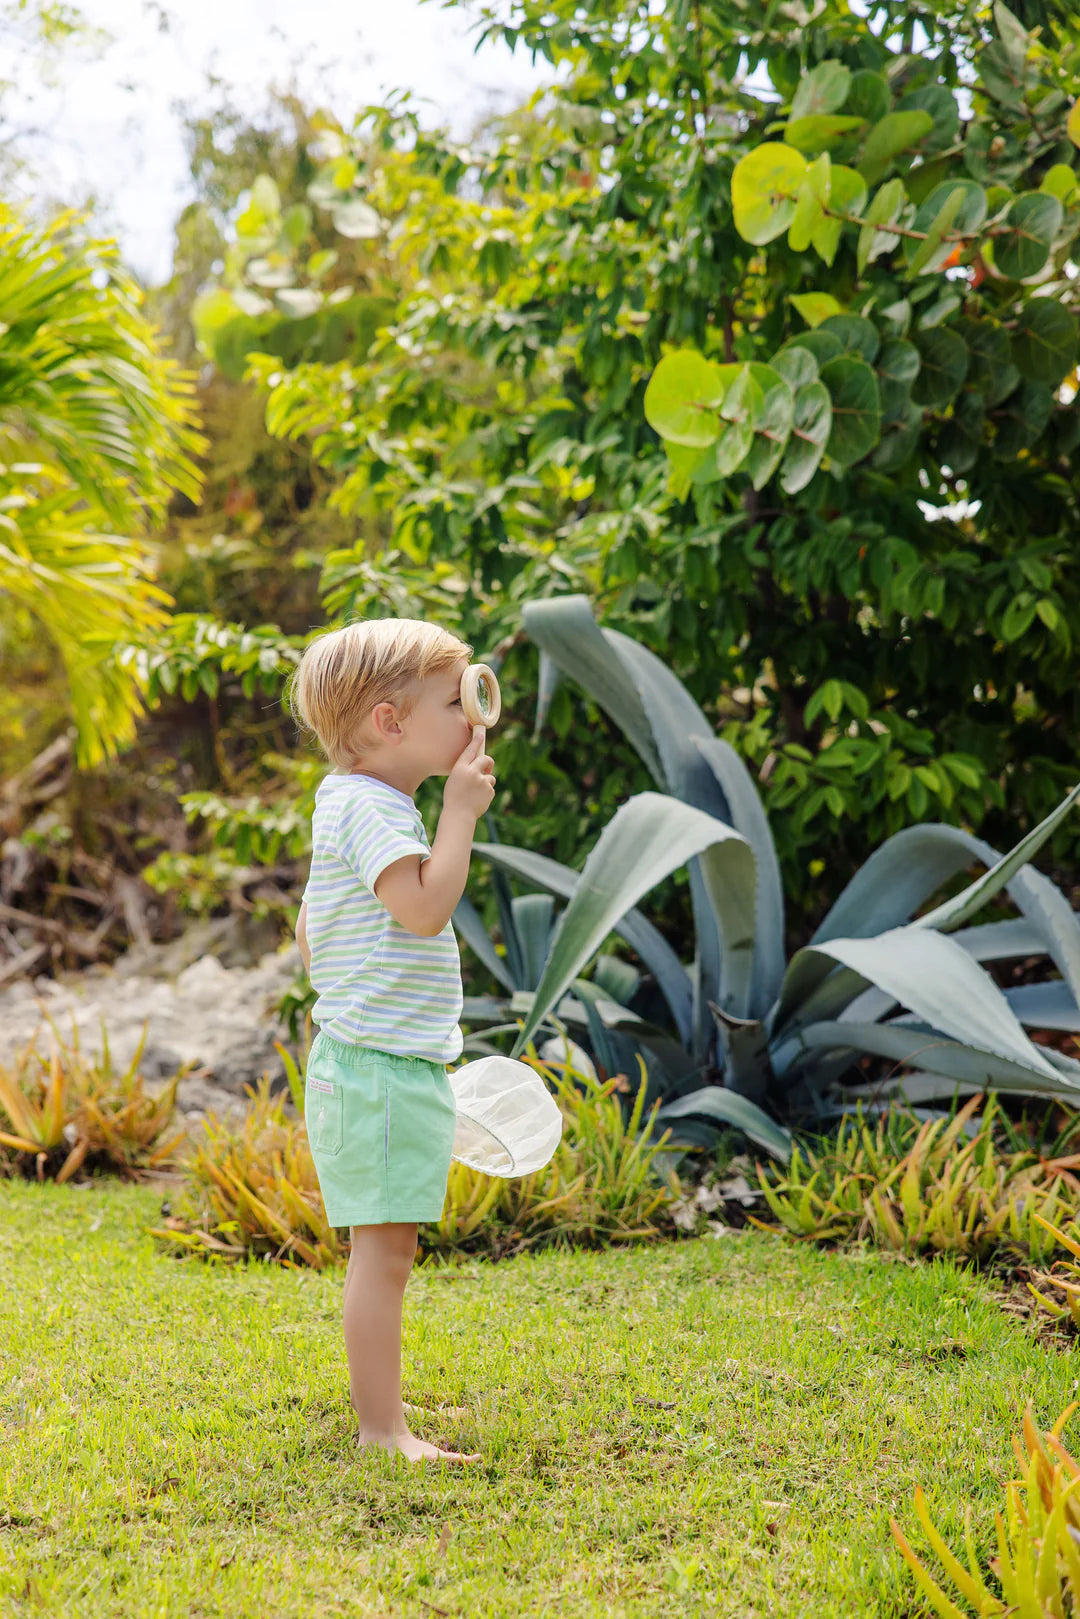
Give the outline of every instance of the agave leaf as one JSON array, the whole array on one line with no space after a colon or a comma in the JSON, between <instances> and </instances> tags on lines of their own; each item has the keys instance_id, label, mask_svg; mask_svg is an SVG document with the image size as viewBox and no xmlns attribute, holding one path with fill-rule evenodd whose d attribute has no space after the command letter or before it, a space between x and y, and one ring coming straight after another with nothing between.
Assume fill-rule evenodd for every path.
<instances>
[{"instance_id":1,"label":"agave leaf","mask_svg":"<svg viewBox=\"0 0 1080 1619\"><path fill-rule=\"evenodd\" d=\"M602 955L597 958L592 978L605 994L625 1007L637 992L642 982L642 975L629 963L612 955Z\"/></svg>"},{"instance_id":2,"label":"agave leaf","mask_svg":"<svg viewBox=\"0 0 1080 1619\"><path fill-rule=\"evenodd\" d=\"M840 1015L841 1020L868 1021L878 1021L894 1010L897 1004L895 998L875 985L870 985L845 1006ZM846 972L847 968L840 971Z\"/></svg>"},{"instance_id":3,"label":"agave leaf","mask_svg":"<svg viewBox=\"0 0 1080 1619\"><path fill-rule=\"evenodd\" d=\"M865 1113L870 1105L880 1103L885 1112L896 1102L911 1103L911 1110L921 1116L930 1116L929 1112L916 1106L930 1101L953 1100L981 1092L982 1086L975 1084L965 1084L946 1075L914 1069L877 1083L844 1088L842 1111L851 1112L856 1104L862 1102Z\"/></svg>"},{"instance_id":4,"label":"agave leaf","mask_svg":"<svg viewBox=\"0 0 1080 1619\"><path fill-rule=\"evenodd\" d=\"M617 921L612 930L625 940L654 975L670 1009L681 1039L690 1044L692 989L689 975L659 931L637 910L632 909ZM545 856L503 844L474 844L474 851L504 870L536 884L540 888L569 900L573 897L580 881L580 874Z\"/></svg>"},{"instance_id":5,"label":"agave leaf","mask_svg":"<svg viewBox=\"0 0 1080 1619\"><path fill-rule=\"evenodd\" d=\"M510 1001L491 996L466 997L463 1002L462 1019L470 1022L504 1018L512 1005Z\"/></svg>"},{"instance_id":6,"label":"agave leaf","mask_svg":"<svg viewBox=\"0 0 1080 1619\"><path fill-rule=\"evenodd\" d=\"M625 635L596 625L588 599L579 595L527 603L522 616L528 635L619 724L660 785L689 804L729 822L728 805L715 776L689 740L691 735L710 736L709 722L677 677L649 650ZM724 966L718 921L711 908L703 873L697 861L688 863L698 956L692 996L692 1046L696 1060L704 1060L714 1036L707 1000L720 998Z\"/></svg>"},{"instance_id":7,"label":"agave leaf","mask_svg":"<svg viewBox=\"0 0 1080 1619\"><path fill-rule=\"evenodd\" d=\"M524 604L523 621L526 632L557 668L580 684L620 727L645 762L658 785L663 785L662 771L648 719L632 679L595 620L588 598L578 593Z\"/></svg>"},{"instance_id":8,"label":"agave leaf","mask_svg":"<svg viewBox=\"0 0 1080 1619\"><path fill-rule=\"evenodd\" d=\"M1048 1079L1053 1070L1039 1048L1032 1044L1000 990L963 949L946 936L911 924L868 939L833 939L797 952L787 975L778 1022L782 1022L789 985L797 986L812 957L832 958L882 989L932 1028L986 1056L1008 1060Z\"/></svg>"},{"instance_id":9,"label":"agave leaf","mask_svg":"<svg viewBox=\"0 0 1080 1619\"><path fill-rule=\"evenodd\" d=\"M801 1007L794 1023L801 1024L838 1017L858 1021L876 1021L888 1015L897 1005L895 998L873 985L866 986L865 981L845 968L837 968L826 980L824 985ZM1045 941L1039 931L1025 918L962 929L951 935L953 942L960 945L977 961L1046 955Z\"/></svg>"},{"instance_id":10,"label":"agave leaf","mask_svg":"<svg viewBox=\"0 0 1080 1619\"><path fill-rule=\"evenodd\" d=\"M754 973L749 1015L763 1019L779 993L785 967L784 942L784 898L779 864L771 831L758 791L742 759L726 741L715 736L692 738L717 778L727 800L732 824L750 844L754 851L757 868Z\"/></svg>"},{"instance_id":11,"label":"agave leaf","mask_svg":"<svg viewBox=\"0 0 1080 1619\"><path fill-rule=\"evenodd\" d=\"M785 1163L790 1160L792 1145L790 1133L753 1102L729 1089L719 1086L707 1086L661 1106L656 1115L657 1125L662 1126L673 1120L692 1115L703 1115L735 1126L757 1145Z\"/></svg>"},{"instance_id":12,"label":"agave leaf","mask_svg":"<svg viewBox=\"0 0 1080 1619\"><path fill-rule=\"evenodd\" d=\"M554 905L552 897L545 893L515 896L512 902L512 910L523 962L523 987L535 989L541 975L552 933Z\"/></svg>"},{"instance_id":13,"label":"agave leaf","mask_svg":"<svg viewBox=\"0 0 1080 1619\"><path fill-rule=\"evenodd\" d=\"M620 658L634 682L650 725L669 794L731 825L729 804L716 775L694 742L708 740L712 733L705 715L675 674L648 648L615 630L602 630L605 638ZM701 863L693 859L688 867L698 958L698 973L695 986L693 1050L696 1058L703 1061L715 1036L707 1002L716 999L740 1016L747 1015L749 986L728 983L733 964L725 959L721 941L723 927Z\"/></svg>"},{"instance_id":14,"label":"agave leaf","mask_svg":"<svg viewBox=\"0 0 1080 1619\"><path fill-rule=\"evenodd\" d=\"M615 1031L609 1031L594 1002L593 986L578 978L574 986L581 986L584 992L578 995L585 1012L589 1041L594 1061L605 1079L621 1074L628 1075L635 1065L633 1059L634 1047L629 1039ZM648 1055L643 1058L646 1068L646 1081L651 1077ZM595 992L597 1000L600 992Z\"/></svg>"},{"instance_id":15,"label":"agave leaf","mask_svg":"<svg viewBox=\"0 0 1080 1619\"><path fill-rule=\"evenodd\" d=\"M670 1056L676 1069L691 1072L688 1054L668 1032L651 1023L609 996L594 983L584 979L574 979L574 987L578 996L577 1002L566 999L563 1005L589 1004L599 1013L607 1027L631 1033L638 1041L650 1043Z\"/></svg>"},{"instance_id":16,"label":"agave leaf","mask_svg":"<svg viewBox=\"0 0 1080 1619\"><path fill-rule=\"evenodd\" d=\"M1003 887L1039 933L1044 945L1080 1000L1080 923L1054 885L1039 873L1020 870L1052 834L1080 797L1080 784L1037 826L1005 856L1000 856L991 846L960 828L931 823L902 830L877 849L843 891L810 942L813 946L839 936L867 937L905 923L941 884L970 864L973 857L982 861L989 869L960 894L915 920L912 926L949 932L966 922Z\"/></svg>"},{"instance_id":17,"label":"agave leaf","mask_svg":"<svg viewBox=\"0 0 1080 1619\"><path fill-rule=\"evenodd\" d=\"M711 816L667 796L649 792L636 795L620 807L589 854L576 889L560 921L532 1009L512 1055L519 1055L535 1028L590 959L616 924L641 896L695 855L708 851L701 867L724 934L733 995L748 990L752 960L754 865L752 849L740 835Z\"/></svg>"},{"instance_id":18,"label":"agave leaf","mask_svg":"<svg viewBox=\"0 0 1080 1619\"><path fill-rule=\"evenodd\" d=\"M917 1105L917 1093L910 1094L907 1090L892 1092L880 1091L872 1094L868 1091L861 1105L863 1117L868 1120L885 1118L896 1111L898 1101L914 1118L926 1121L947 1120L953 1116L948 1108ZM982 1094L978 1087L962 1085L938 1075L921 1075L928 1083L927 1099L938 1098L951 1100L955 1098ZM830 1123L853 1116L853 1102L847 1100L848 1093L845 1089L845 1101L826 1105L814 1119L815 1129L820 1121ZM977 1127L967 1123L964 1134L970 1137L976 1133Z\"/></svg>"},{"instance_id":19,"label":"agave leaf","mask_svg":"<svg viewBox=\"0 0 1080 1619\"><path fill-rule=\"evenodd\" d=\"M1080 999L1080 921L1063 895L1046 876L1037 871L1020 869L1050 836L1080 794L1080 786L1006 857L998 857L989 845L982 844L977 853L991 868L960 894L915 920L914 926L951 932L963 924L1003 887L1044 941L1044 946L1075 994Z\"/></svg>"},{"instance_id":20,"label":"agave leaf","mask_svg":"<svg viewBox=\"0 0 1080 1619\"><path fill-rule=\"evenodd\" d=\"M962 829L929 822L901 830L877 848L845 887L809 942L815 946L835 937L869 937L907 923L921 904L953 875L971 863L971 850Z\"/></svg>"},{"instance_id":21,"label":"agave leaf","mask_svg":"<svg viewBox=\"0 0 1080 1619\"><path fill-rule=\"evenodd\" d=\"M481 918L470 900L464 894L453 911L452 920L455 928L487 969L508 991L513 992L516 985L504 962L497 953Z\"/></svg>"},{"instance_id":22,"label":"agave leaf","mask_svg":"<svg viewBox=\"0 0 1080 1619\"><path fill-rule=\"evenodd\" d=\"M1020 986L1004 990L1005 997L1020 1022L1026 1026L1080 1033L1080 1009L1069 985L1062 981L1055 981Z\"/></svg>"},{"instance_id":23,"label":"agave leaf","mask_svg":"<svg viewBox=\"0 0 1080 1619\"><path fill-rule=\"evenodd\" d=\"M1058 1074L1063 1076L1071 1087L1080 1088L1080 1062L1063 1054L1052 1047L1042 1048L1046 1058Z\"/></svg>"},{"instance_id":24,"label":"agave leaf","mask_svg":"<svg viewBox=\"0 0 1080 1619\"><path fill-rule=\"evenodd\" d=\"M605 993L602 985L579 978L574 980L573 987L579 1002L585 1009L590 1030L593 1026L593 1017L598 1017L606 1028L622 1036L630 1043L621 1050L640 1050L648 1063L649 1056L657 1062L649 1066L649 1072L656 1080L661 1094L670 1094L673 1088L691 1078L697 1078L699 1073L688 1052L666 1031L640 1017ZM623 1072L636 1073L636 1064L632 1062ZM575 1020L568 1016L565 1021L572 1024Z\"/></svg>"},{"instance_id":25,"label":"agave leaf","mask_svg":"<svg viewBox=\"0 0 1080 1619\"><path fill-rule=\"evenodd\" d=\"M515 987L520 987L524 982L524 962L513 914L513 896L509 884L501 871L497 869L492 874L492 883L499 919L499 926L505 949L505 961L507 970Z\"/></svg>"},{"instance_id":26,"label":"agave leaf","mask_svg":"<svg viewBox=\"0 0 1080 1619\"><path fill-rule=\"evenodd\" d=\"M532 739L533 744L537 744L540 740L550 707L561 678L559 667L546 651L540 650L536 712Z\"/></svg>"},{"instance_id":27,"label":"agave leaf","mask_svg":"<svg viewBox=\"0 0 1080 1619\"><path fill-rule=\"evenodd\" d=\"M989 1087L1031 1094L1080 1097L1080 1064L1076 1075L1067 1077L1063 1072L1046 1073L1044 1068L1002 1058L949 1039L928 1025L864 1024L836 1022L811 1025L799 1032L798 1040L806 1051L847 1049L879 1055L969 1084L981 1090Z\"/></svg>"},{"instance_id":28,"label":"agave leaf","mask_svg":"<svg viewBox=\"0 0 1080 1619\"><path fill-rule=\"evenodd\" d=\"M1039 930L1025 917L964 928L951 934L953 941L961 946L978 961L988 961L1046 954L1046 944Z\"/></svg>"},{"instance_id":29,"label":"agave leaf","mask_svg":"<svg viewBox=\"0 0 1080 1619\"><path fill-rule=\"evenodd\" d=\"M828 1021L843 1016L853 1004L874 988L865 976L846 967L839 967L824 954L811 953L815 948L811 945L806 952L797 952L787 969L779 999L768 1021L769 1033L779 1049L798 1027L817 1021Z\"/></svg>"},{"instance_id":30,"label":"agave leaf","mask_svg":"<svg viewBox=\"0 0 1080 1619\"><path fill-rule=\"evenodd\" d=\"M601 633L622 661L636 687L649 722L661 762L666 788L673 796L732 825L728 799L721 782L699 747L701 742L715 741L708 719L677 676L647 647L618 631L604 629Z\"/></svg>"}]
</instances>

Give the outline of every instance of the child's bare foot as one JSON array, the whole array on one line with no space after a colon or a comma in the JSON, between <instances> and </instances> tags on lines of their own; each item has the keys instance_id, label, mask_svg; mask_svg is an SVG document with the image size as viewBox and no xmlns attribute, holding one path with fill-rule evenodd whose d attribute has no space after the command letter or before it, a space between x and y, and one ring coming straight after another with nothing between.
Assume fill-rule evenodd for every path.
<instances>
[{"instance_id":1,"label":"child's bare foot","mask_svg":"<svg viewBox=\"0 0 1080 1619\"><path fill-rule=\"evenodd\" d=\"M480 1460L480 1453L469 1454L445 1450L419 1438L407 1430L384 1438L366 1439L361 1435L358 1441L358 1449L362 1451L367 1448L382 1448L390 1454L401 1453L411 1462L438 1461L444 1463L467 1464Z\"/></svg>"}]
</instances>

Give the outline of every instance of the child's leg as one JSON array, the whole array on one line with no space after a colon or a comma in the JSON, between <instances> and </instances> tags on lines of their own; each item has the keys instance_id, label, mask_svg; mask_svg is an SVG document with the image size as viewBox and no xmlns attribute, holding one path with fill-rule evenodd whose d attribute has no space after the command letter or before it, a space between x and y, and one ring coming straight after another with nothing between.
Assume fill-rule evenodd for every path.
<instances>
[{"instance_id":1,"label":"child's leg","mask_svg":"<svg viewBox=\"0 0 1080 1619\"><path fill-rule=\"evenodd\" d=\"M410 1434L401 1401L401 1339L403 1298L416 1252L417 1230L416 1223L389 1223L381 1225L351 1227L352 1243L343 1304L346 1349L349 1364L352 1404L360 1420L359 1445L375 1444L390 1451L400 1450L410 1459L467 1460L461 1453L442 1451Z\"/></svg>"}]
</instances>

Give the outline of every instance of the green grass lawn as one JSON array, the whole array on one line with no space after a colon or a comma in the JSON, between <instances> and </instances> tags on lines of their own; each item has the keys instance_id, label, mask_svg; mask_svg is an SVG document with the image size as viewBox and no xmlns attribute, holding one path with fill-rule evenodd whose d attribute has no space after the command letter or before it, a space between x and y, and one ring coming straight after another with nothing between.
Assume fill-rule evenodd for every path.
<instances>
[{"instance_id":1,"label":"green grass lawn","mask_svg":"<svg viewBox=\"0 0 1080 1619\"><path fill-rule=\"evenodd\" d=\"M354 1453L340 1317L341 1276L254 1267L221 1272L161 1257L142 1229L158 1216L160 1192L105 1183L88 1188L0 1183L0 1613L76 1616L431 1616L769 1615L910 1616L928 1613L890 1540L890 1512L923 1545L910 1505L915 1483L924 1483L942 1530L953 1540L971 1499L980 1545L987 1546L1003 1483L1013 1472L1010 1439L1026 1397L1047 1426L1074 1395L1073 1354L1039 1347L978 1279L942 1264L914 1267L873 1254L830 1255L755 1232L638 1251L545 1256L415 1273L406 1301L406 1395L420 1402L447 1396L471 1413L460 1425L437 1417L419 1424L426 1436L484 1452L472 1470L419 1470Z\"/></svg>"}]
</instances>

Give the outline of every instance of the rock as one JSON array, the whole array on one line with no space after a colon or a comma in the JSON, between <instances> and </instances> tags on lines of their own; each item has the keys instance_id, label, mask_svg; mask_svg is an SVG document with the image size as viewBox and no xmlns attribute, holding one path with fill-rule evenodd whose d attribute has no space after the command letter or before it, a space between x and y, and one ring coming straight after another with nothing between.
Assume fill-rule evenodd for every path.
<instances>
[{"instance_id":1,"label":"rock","mask_svg":"<svg viewBox=\"0 0 1080 1619\"><path fill-rule=\"evenodd\" d=\"M183 1062L194 1066L179 1086L178 1105L186 1114L238 1111L248 1102L243 1090L269 1071L274 1091L286 1088L284 1068L274 1046L275 1039L290 1045L287 1029L275 1016L275 1006L301 966L295 941L263 953L250 965L229 965L229 959L246 951L258 932L218 926L216 918L173 943L130 953L112 968L97 967L61 979L21 979L0 990L0 1063L10 1064L17 1049L36 1041L47 1052L51 1018L62 1040L70 1044L76 1038L83 1053L99 1055L103 1049L102 1025L115 1071L127 1070L146 1028L146 1040L139 1066L150 1091L157 1091ZM205 952L209 942L224 947L221 955ZM185 959L193 946L203 949L194 959Z\"/></svg>"},{"instance_id":2,"label":"rock","mask_svg":"<svg viewBox=\"0 0 1080 1619\"><path fill-rule=\"evenodd\" d=\"M119 976L173 977L187 967L207 955L217 958L227 967L251 967L266 954L275 950L280 937L280 925L269 918L260 920L235 912L224 917L207 919L190 925L178 938L167 943L132 948L109 969Z\"/></svg>"}]
</instances>

